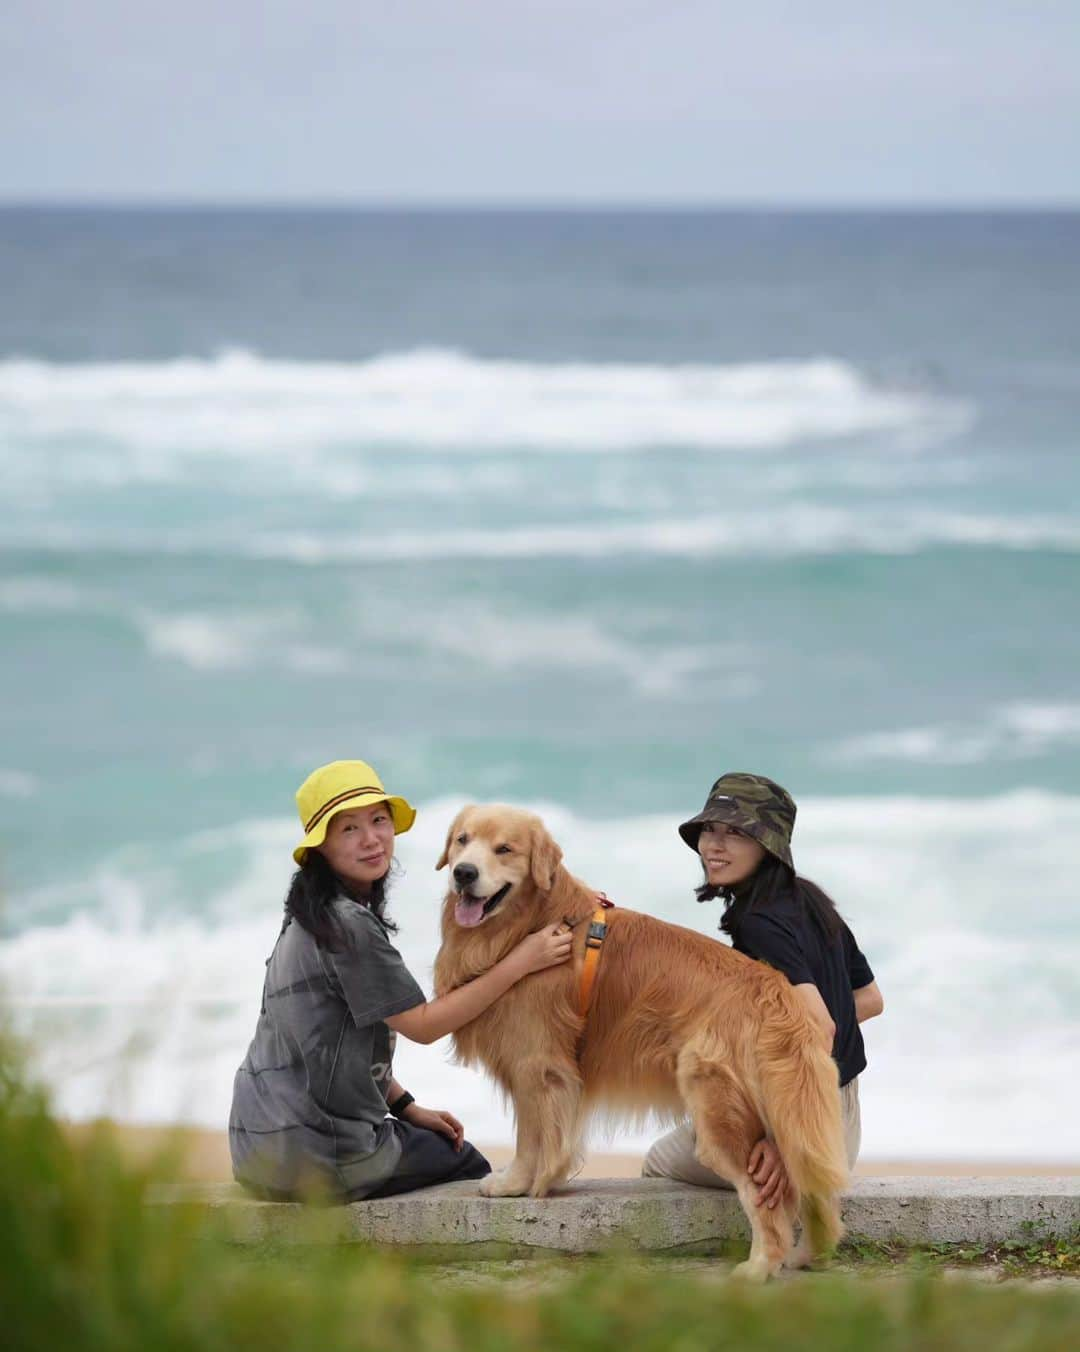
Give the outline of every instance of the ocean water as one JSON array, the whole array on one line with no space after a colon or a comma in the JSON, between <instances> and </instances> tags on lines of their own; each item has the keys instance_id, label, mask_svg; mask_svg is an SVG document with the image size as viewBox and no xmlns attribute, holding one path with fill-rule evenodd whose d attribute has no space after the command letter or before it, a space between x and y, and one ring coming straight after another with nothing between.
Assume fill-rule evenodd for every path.
<instances>
[{"instance_id":1,"label":"ocean water","mask_svg":"<svg viewBox=\"0 0 1080 1352\"><path fill-rule=\"evenodd\" d=\"M557 832L571 869L622 903L715 933L717 908L694 903L695 862L673 831L726 768L770 773L797 797L796 861L835 896L878 973L888 1011L865 1028L864 1154L1080 1159L1080 929L1074 863L1080 825L1080 215L421 212L0 211L0 636L0 979L7 1008L66 1113L223 1124L290 874L294 788L322 760L361 755L421 808L392 895L403 951L421 982L430 982L441 881L432 867L457 804L495 798L537 807ZM398 1075L422 1100L457 1111L477 1141L509 1139L509 1117L479 1075L447 1064L447 1049L400 1045ZM649 1136L637 1128L612 1137L631 1149Z\"/></svg>"}]
</instances>

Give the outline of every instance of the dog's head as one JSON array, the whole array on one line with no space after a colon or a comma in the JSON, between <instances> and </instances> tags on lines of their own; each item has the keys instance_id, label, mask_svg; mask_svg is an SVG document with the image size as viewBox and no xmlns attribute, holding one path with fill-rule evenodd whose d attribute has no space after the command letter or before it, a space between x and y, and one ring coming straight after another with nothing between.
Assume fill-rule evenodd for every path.
<instances>
[{"instance_id":1,"label":"dog's head","mask_svg":"<svg viewBox=\"0 0 1080 1352\"><path fill-rule=\"evenodd\" d=\"M450 826L443 852L435 868L449 867L451 887L454 894L454 919L458 925L471 928L481 925L497 915L507 915L536 891L550 892L563 854L537 815L502 805L464 807Z\"/></svg>"}]
</instances>

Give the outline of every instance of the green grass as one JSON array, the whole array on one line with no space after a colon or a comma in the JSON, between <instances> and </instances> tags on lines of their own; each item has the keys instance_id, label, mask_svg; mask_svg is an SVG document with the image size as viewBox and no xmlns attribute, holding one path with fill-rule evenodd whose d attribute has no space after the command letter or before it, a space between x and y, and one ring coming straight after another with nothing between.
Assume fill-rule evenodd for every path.
<instances>
[{"instance_id":1,"label":"green grass","mask_svg":"<svg viewBox=\"0 0 1080 1352\"><path fill-rule=\"evenodd\" d=\"M1030 1221L1020 1227L1027 1233L1023 1239L985 1245L949 1243L939 1243L917 1246L900 1242L888 1243L848 1239L842 1243L839 1254L841 1260L854 1260L868 1269L904 1266L935 1268L995 1268L1008 1277L1039 1277L1062 1276L1080 1278L1080 1227L1067 1237L1054 1237Z\"/></svg>"},{"instance_id":2,"label":"green grass","mask_svg":"<svg viewBox=\"0 0 1080 1352\"><path fill-rule=\"evenodd\" d=\"M559 1281L473 1282L435 1274L429 1264L358 1246L247 1250L231 1245L202 1208L145 1205L146 1188L171 1171L168 1159L140 1169L122 1159L106 1131L73 1138L58 1128L44 1095L30 1084L10 1050L0 1056L0 1336L10 1352L65 1352L69 1349L193 1352L257 1348L273 1352L313 1352L398 1348L419 1352L500 1352L504 1349L631 1349L637 1352L822 1348L835 1352L890 1352L894 1349L1061 1352L1076 1346L1080 1296L1072 1288L1032 1289L1018 1282L986 1288L972 1283L943 1281L928 1267L886 1282L864 1272L819 1274L757 1290L698 1277L677 1267L616 1258L559 1264ZM1034 1235L1021 1256L1053 1269L1063 1251Z\"/></svg>"}]
</instances>

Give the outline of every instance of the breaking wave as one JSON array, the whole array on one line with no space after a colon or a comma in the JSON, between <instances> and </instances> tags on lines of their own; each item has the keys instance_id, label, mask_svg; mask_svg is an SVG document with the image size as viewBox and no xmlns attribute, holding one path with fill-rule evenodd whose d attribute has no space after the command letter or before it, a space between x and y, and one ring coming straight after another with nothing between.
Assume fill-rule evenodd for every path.
<instances>
[{"instance_id":1,"label":"breaking wave","mask_svg":"<svg viewBox=\"0 0 1080 1352\"><path fill-rule=\"evenodd\" d=\"M119 442L135 450L245 456L347 443L497 451L511 446L553 451L617 451L672 446L711 449L775 449L810 440L879 432L913 432L966 419L965 406L932 393L891 389L877 384L849 363L834 359L707 365L539 363L480 359L455 350L420 349L352 363L278 361L241 350L208 359L63 365L13 357L0 362L0 432L14 442L77 438Z\"/></svg>"}]
</instances>

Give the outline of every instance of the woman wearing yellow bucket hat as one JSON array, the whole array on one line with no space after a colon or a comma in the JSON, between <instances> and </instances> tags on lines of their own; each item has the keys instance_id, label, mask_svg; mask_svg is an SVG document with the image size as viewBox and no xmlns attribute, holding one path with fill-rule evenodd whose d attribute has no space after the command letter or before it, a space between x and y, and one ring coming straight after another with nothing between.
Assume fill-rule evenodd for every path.
<instances>
[{"instance_id":1,"label":"woman wearing yellow bucket hat","mask_svg":"<svg viewBox=\"0 0 1080 1352\"><path fill-rule=\"evenodd\" d=\"M529 936L489 971L441 998L428 1002L390 939L396 928L385 915L385 890L397 835L409 830L417 814L405 798L387 792L375 770L364 761L337 761L313 771L296 794L304 836L292 853L297 865L285 903L286 919L269 960L255 1036L235 1079L229 1128L234 1177L257 1195L286 1200L315 1196L341 1201L394 1194L445 1181L482 1177L491 1170L487 1160L465 1140L462 1125L449 1111L421 1108L393 1077L392 1060L396 1033L430 1044L470 1022L522 977L569 959L573 937L550 926Z\"/></svg>"}]
</instances>

